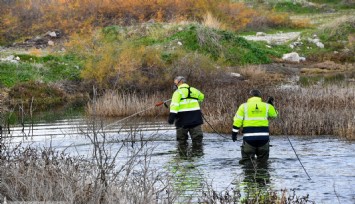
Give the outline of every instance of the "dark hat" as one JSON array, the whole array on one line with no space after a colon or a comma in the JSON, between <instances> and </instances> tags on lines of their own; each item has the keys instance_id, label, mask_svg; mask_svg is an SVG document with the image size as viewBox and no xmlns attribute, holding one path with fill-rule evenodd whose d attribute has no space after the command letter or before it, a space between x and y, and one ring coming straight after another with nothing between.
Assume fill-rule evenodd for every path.
<instances>
[{"instance_id":1,"label":"dark hat","mask_svg":"<svg viewBox=\"0 0 355 204\"><path fill-rule=\"evenodd\" d=\"M252 96L259 97L261 97L261 92L259 90L255 89L254 89L252 90L251 90L249 94Z\"/></svg>"}]
</instances>

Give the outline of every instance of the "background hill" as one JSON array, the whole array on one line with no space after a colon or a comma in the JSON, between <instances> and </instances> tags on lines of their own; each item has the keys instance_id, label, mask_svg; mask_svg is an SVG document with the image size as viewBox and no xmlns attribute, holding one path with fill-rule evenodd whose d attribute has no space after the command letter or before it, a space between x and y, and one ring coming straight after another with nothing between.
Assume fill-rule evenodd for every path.
<instances>
[{"instance_id":1,"label":"background hill","mask_svg":"<svg viewBox=\"0 0 355 204\"><path fill-rule=\"evenodd\" d=\"M22 2L1 0L0 5L0 84L10 96L21 100L21 90L29 84L40 84L49 88L62 91L58 98L70 94L91 92L93 85L103 92L108 89L135 92L143 92L170 91L170 87L166 86L176 74L183 74L190 78L191 83L201 86L220 85L216 83L229 83L229 72L242 72L247 73L237 80L251 79L247 72L239 69L248 69L248 65L285 62L282 58L284 54L294 52L307 61L302 64L329 62L319 66L305 65L307 69L297 70L306 73L342 72L342 79L352 79L355 48L355 29L354 2L347 0L330 1L324 0L307 1L303 0L283 1L272 0L268 1L191 0L128 0L75 0L71 1L61 0L34 0ZM276 35L287 37L281 43L273 40ZM288 32L298 33L296 38L287 38ZM276 81L285 80L284 76L271 78ZM258 41L248 40L248 36L256 36ZM273 72L279 69L269 66ZM290 72L285 68L281 73Z\"/></svg>"}]
</instances>

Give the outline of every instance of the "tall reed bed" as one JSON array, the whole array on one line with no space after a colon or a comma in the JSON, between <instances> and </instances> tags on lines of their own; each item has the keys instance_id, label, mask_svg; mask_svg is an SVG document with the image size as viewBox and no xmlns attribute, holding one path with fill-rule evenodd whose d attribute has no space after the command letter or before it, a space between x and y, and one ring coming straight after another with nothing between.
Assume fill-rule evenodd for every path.
<instances>
[{"instance_id":1,"label":"tall reed bed","mask_svg":"<svg viewBox=\"0 0 355 204\"><path fill-rule=\"evenodd\" d=\"M223 133L230 133L232 128L233 118L239 105L247 101L249 97L249 91L254 88L260 89L262 93L262 98L265 102L268 96L273 96L275 99L275 106L279 113L279 117L270 121L270 126L271 134L276 135L336 135L351 140L355 140L355 89L351 86L332 85L325 87L318 87L314 86L301 88L297 87L291 88L284 88L281 86L259 85L263 83L254 83L246 81L237 81L235 82L226 84L213 88L204 87L205 100L201 105L202 111L207 121L210 125L206 123L203 127L205 131L211 132L216 131ZM157 101L161 101L162 97L157 94L148 95L134 94L125 94L114 92L108 92L103 97L99 98L96 107L98 114L108 116L127 116L153 106ZM159 107L140 114L142 116L155 116L159 115L166 116L170 111ZM89 114L93 107L88 105Z\"/></svg>"},{"instance_id":2,"label":"tall reed bed","mask_svg":"<svg viewBox=\"0 0 355 204\"><path fill-rule=\"evenodd\" d=\"M280 90L281 95L279 95L280 100L279 105L281 122L275 121L275 130L284 134L309 135L337 135L345 138L355 140L355 108L355 92L354 87L345 87L334 85L327 87L316 87L288 90Z\"/></svg>"},{"instance_id":3,"label":"tall reed bed","mask_svg":"<svg viewBox=\"0 0 355 204\"><path fill-rule=\"evenodd\" d=\"M333 85L328 87L289 88L275 87L271 88L263 87L259 87L262 92L264 101L266 101L268 96L273 96L275 99L275 106L279 113L279 118L270 121L270 125L271 133L275 135L285 134L290 135L334 135L353 140L355 139L355 91L353 87L344 87ZM239 105L245 102L250 97L248 94L252 86L244 86L240 84L228 87L216 89L208 95L204 109L205 114L212 126L217 127L218 131L226 133L230 132L233 118ZM206 127L206 130L210 131L210 127Z\"/></svg>"},{"instance_id":4,"label":"tall reed bed","mask_svg":"<svg viewBox=\"0 0 355 204\"><path fill-rule=\"evenodd\" d=\"M166 114L166 110L163 105L157 106L153 108L158 102L161 102L167 99L163 94L145 94L129 93L113 91L107 91L104 95L96 100L95 103L88 103L87 108L87 112L91 115L95 114L101 116L117 117L122 116L128 116L144 110L150 108L152 108L148 111L142 112L141 116L155 116L159 115Z\"/></svg>"}]
</instances>

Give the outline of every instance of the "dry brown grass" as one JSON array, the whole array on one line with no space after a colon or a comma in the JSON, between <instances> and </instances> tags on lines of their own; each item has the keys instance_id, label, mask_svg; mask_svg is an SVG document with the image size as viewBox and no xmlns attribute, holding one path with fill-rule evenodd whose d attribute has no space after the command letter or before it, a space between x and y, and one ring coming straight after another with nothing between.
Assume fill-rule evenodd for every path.
<instances>
[{"instance_id":1,"label":"dry brown grass","mask_svg":"<svg viewBox=\"0 0 355 204\"><path fill-rule=\"evenodd\" d=\"M221 29L223 26L221 22L209 12L206 12L208 13L204 16L202 24L207 27L218 29Z\"/></svg>"},{"instance_id":2,"label":"dry brown grass","mask_svg":"<svg viewBox=\"0 0 355 204\"><path fill-rule=\"evenodd\" d=\"M248 79L248 83L255 84L263 84L267 86L271 85L272 84L279 83L285 80L285 75L278 71L269 71L265 68L259 65L248 65L246 66L238 67L234 72L240 73L247 81Z\"/></svg>"},{"instance_id":3,"label":"dry brown grass","mask_svg":"<svg viewBox=\"0 0 355 204\"><path fill-rule=\"evenodd\" d=\"M312 67L309 67L303 68L299 71L303 74L308 75L313 74L317 74L332 73L330 74L339 73L345 73L354 72L355 70L355 64L349 63L342 63L344 64L337 63L333 61L325 60L327 61L320 62L312 65Z\"/></svg>"},{"instance_id":4,"label":"dry brown grass","mask_svg":"<svg viewBox=\"0 0 355 204\"><path fill-rule=\"evenodd\" d=\"M1 176L2 180L1 194L11 201L21 200L32 201L66 201L73 202L76 200L87 201L87 197L90 192L90 184L93 178L89 175L79 175L80 171L89 171L91 165L83 160L70 158L66 155L55 152L50 149L46 149L41 151L31 148L20 148L11 151L6 155L1 155L3 160L1 167L3 171Z\"/></svg>"},{"instance_id":5,"label":"dry brown grass","mask_svg":"<svg viewBox=\"0 0 355 204\"><path fill-rule=\"evenodd\" d=\"M239 71L240 74L248 78L249 79L254 79L263 78L266 74L266 70L256 65L251 65L244 68L241 68Z\"/></svg>"},{"instance_id":6,"label":"dry brown grass","mask_svg":"<svg viewBox=\"0 0 355 204\"><path fill-rule=\"evenodd\" d=\"M113 117L116 116L128 116L138 112L155 106L156 103L169 99L157 94L148 94L126 93L122 93L115 91L108 91L94 103L89 103L87 106L87 113L91 115L96 112L96 115ZM169 111L162 105L155 108L153 108L148 111L142 112L141 116L154 116L161 115Z\"/></svg>"},{"instance_id":7,"label":"dry brown grass","mask_svg":"<svg viewBox=\"0 0 355 204\"><path fill-rule=\"evenodd\" d=\"M259 87L263 94L263 99L266 100L268 96L274 96L276 104L275 105L279 112L279 118L271 121L270 124L271 133L275 135L336 135L350 140L354 140L355 136L354 132L355 122L354 118L355 114L355 92L353 87L344 87L332 86L323 88L312 87L299 89L287 89ZM233 86L223 89L213 90L215 94L207 95L207 98L204 109L205 114L212 126L217 127L219 132L229 133L230 131L233 117L239 105L245 102L249 96L247 94L249 90L253 87L247 84L241 84ZM210 131L209 127L205 129Z\"/></svg>"},{"instance_id":8,"label":"dry brown grass","mask_svg":"<svg viewBox=\"0 0 355 204\"><path fill-rule=\"evenodd\" d=\"M322 87L318 85L300 88L283 88L279 83L285 80L285 76L280 74L267 72L263 69L257 66L253 66L246 69L239 69L240 73L244 76L243 80L224 75L215 75L214 79L203 80L203 82L197 81L190 84L200 89L205 95L205 100L201 105L203 114L207 120L218 132L225 133L230 133L232 124L233 117L239 105L245 102L249 98L248 94L250 90L256 88L260 89L263 95L263 100L266 101L268 96L273 96L279 113L279 118L270 121L270 127L272 135L335 135L352 140L354 140L355 136L354 132L355 128L355 90L352 84L339 83ZM158 101L165 99L170 99L171 93L165 94L165 98L159 95L129 94L107 93L105 96L99 99L96 107L100 115L119 116L127 116L152 106ZM142 114L142 116L167 115L169 111L164 108L157 108ZM213 132L214 131L206 122L203 127L205 131ZM320 67L325 64L319 64Z\"/></svg>"}]
</instances>

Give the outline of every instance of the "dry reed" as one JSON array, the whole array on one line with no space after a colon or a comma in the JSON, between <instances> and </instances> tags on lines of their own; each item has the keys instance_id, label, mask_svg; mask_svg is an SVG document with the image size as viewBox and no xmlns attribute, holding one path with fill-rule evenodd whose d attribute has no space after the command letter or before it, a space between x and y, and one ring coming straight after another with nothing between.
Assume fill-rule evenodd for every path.
<instances>
[{"instance_id":1,"label":"dry reed","mask_svg":"<svg viewBox=\"0 0 355 204\"><path fill-rule=\"evenodd\" d=\"M329 87L315 87L287 89L274 87L270 88L260 87L263 93L263 100L265 101L269 95L275 98L275 105L279 113L279 119L271 120L270 125L271 133L275 135L287 134L288 135L337 135L350 140L354 140L355 136L354 132L355 128L355 122L354 118L355 114L355 91L353 87L341 87L333 85ZM213 126L218 127L218 131L226 133L230 132L233 117L239 105L245 102L248 98L248 92L252 87L245 87L235 85L227 88L229 91L224 88L216 90L206 97L211 99L204 108L208 119ZM210 128L206 127L207 131Z\"/></svg>"},{"instance_id":2,"label":"dry reed","mask_svg":"<svg viewBox=\"0 0 355 204\"><path fill-rule=\"evenodd\" d=\"M204 16L203 20L203 24L204 26L216 29L219 29L223 27L222 23L216 18L215 18L211 12L206 12L208 13Z\"/></svg>"},{"instance_id":3,"label":"dry reed","mask_svg":"<svg viewBox=\"0 0 355 204\"><path fill-rule=\"evenodd\" d=\"M148 108L154 107L156 103L169 99L157 94L147 94L125 93L121 93L114 91L108 91L94 103L89 103L87 106L87 111L91 116L95 112L96 115L113 117L122 116L128 116ZM142 112L141 116L155 116L163 114L166 110L162 105L155 108L150 109L150 111Z\"/></svg>"},{"instance_id":4,"label":"dry reed","mask_svg":"<svg viewBox=\"0 0 355 204\"><path fill-rule=\"evenodd\" d=\"M245 102L249 98L248 94L250 89L257 88L261 90L263 95L262 99L266 102L267 96L273 96L275 99L275 105L279 113L279 118L270 121L270 127L272 135L334 135L351 140L355 140L355 91L352 86L330 85L326 87L313 86L302 88L285 88L272 82L263 80L263 72L258 69L253 69L257 76L255 79L242 81L240 80L230 81L226 80L227 83L213 84L218 88L212 88L206 83L199 89L205 93L205 101L201 105L204 116L216 131L223 133L230 133L232 124L233 117L239 105ZM163 98L156 94L149 95L129 94L123 94L110 92L99 98L96 108L99 115L112 116L127 116L152 106ZM166 115L170 112L164 108L157 108L141 114L141 116L147 116ZM203 127L205 131L215 131L206 123ZM275 81L279 81L281 76L276 76ZM93 109L90 105L88 110ZM246 75L251 72L245 72ZM217 80L210 82L215 83Z\"/></svg>"}]
</instances>

